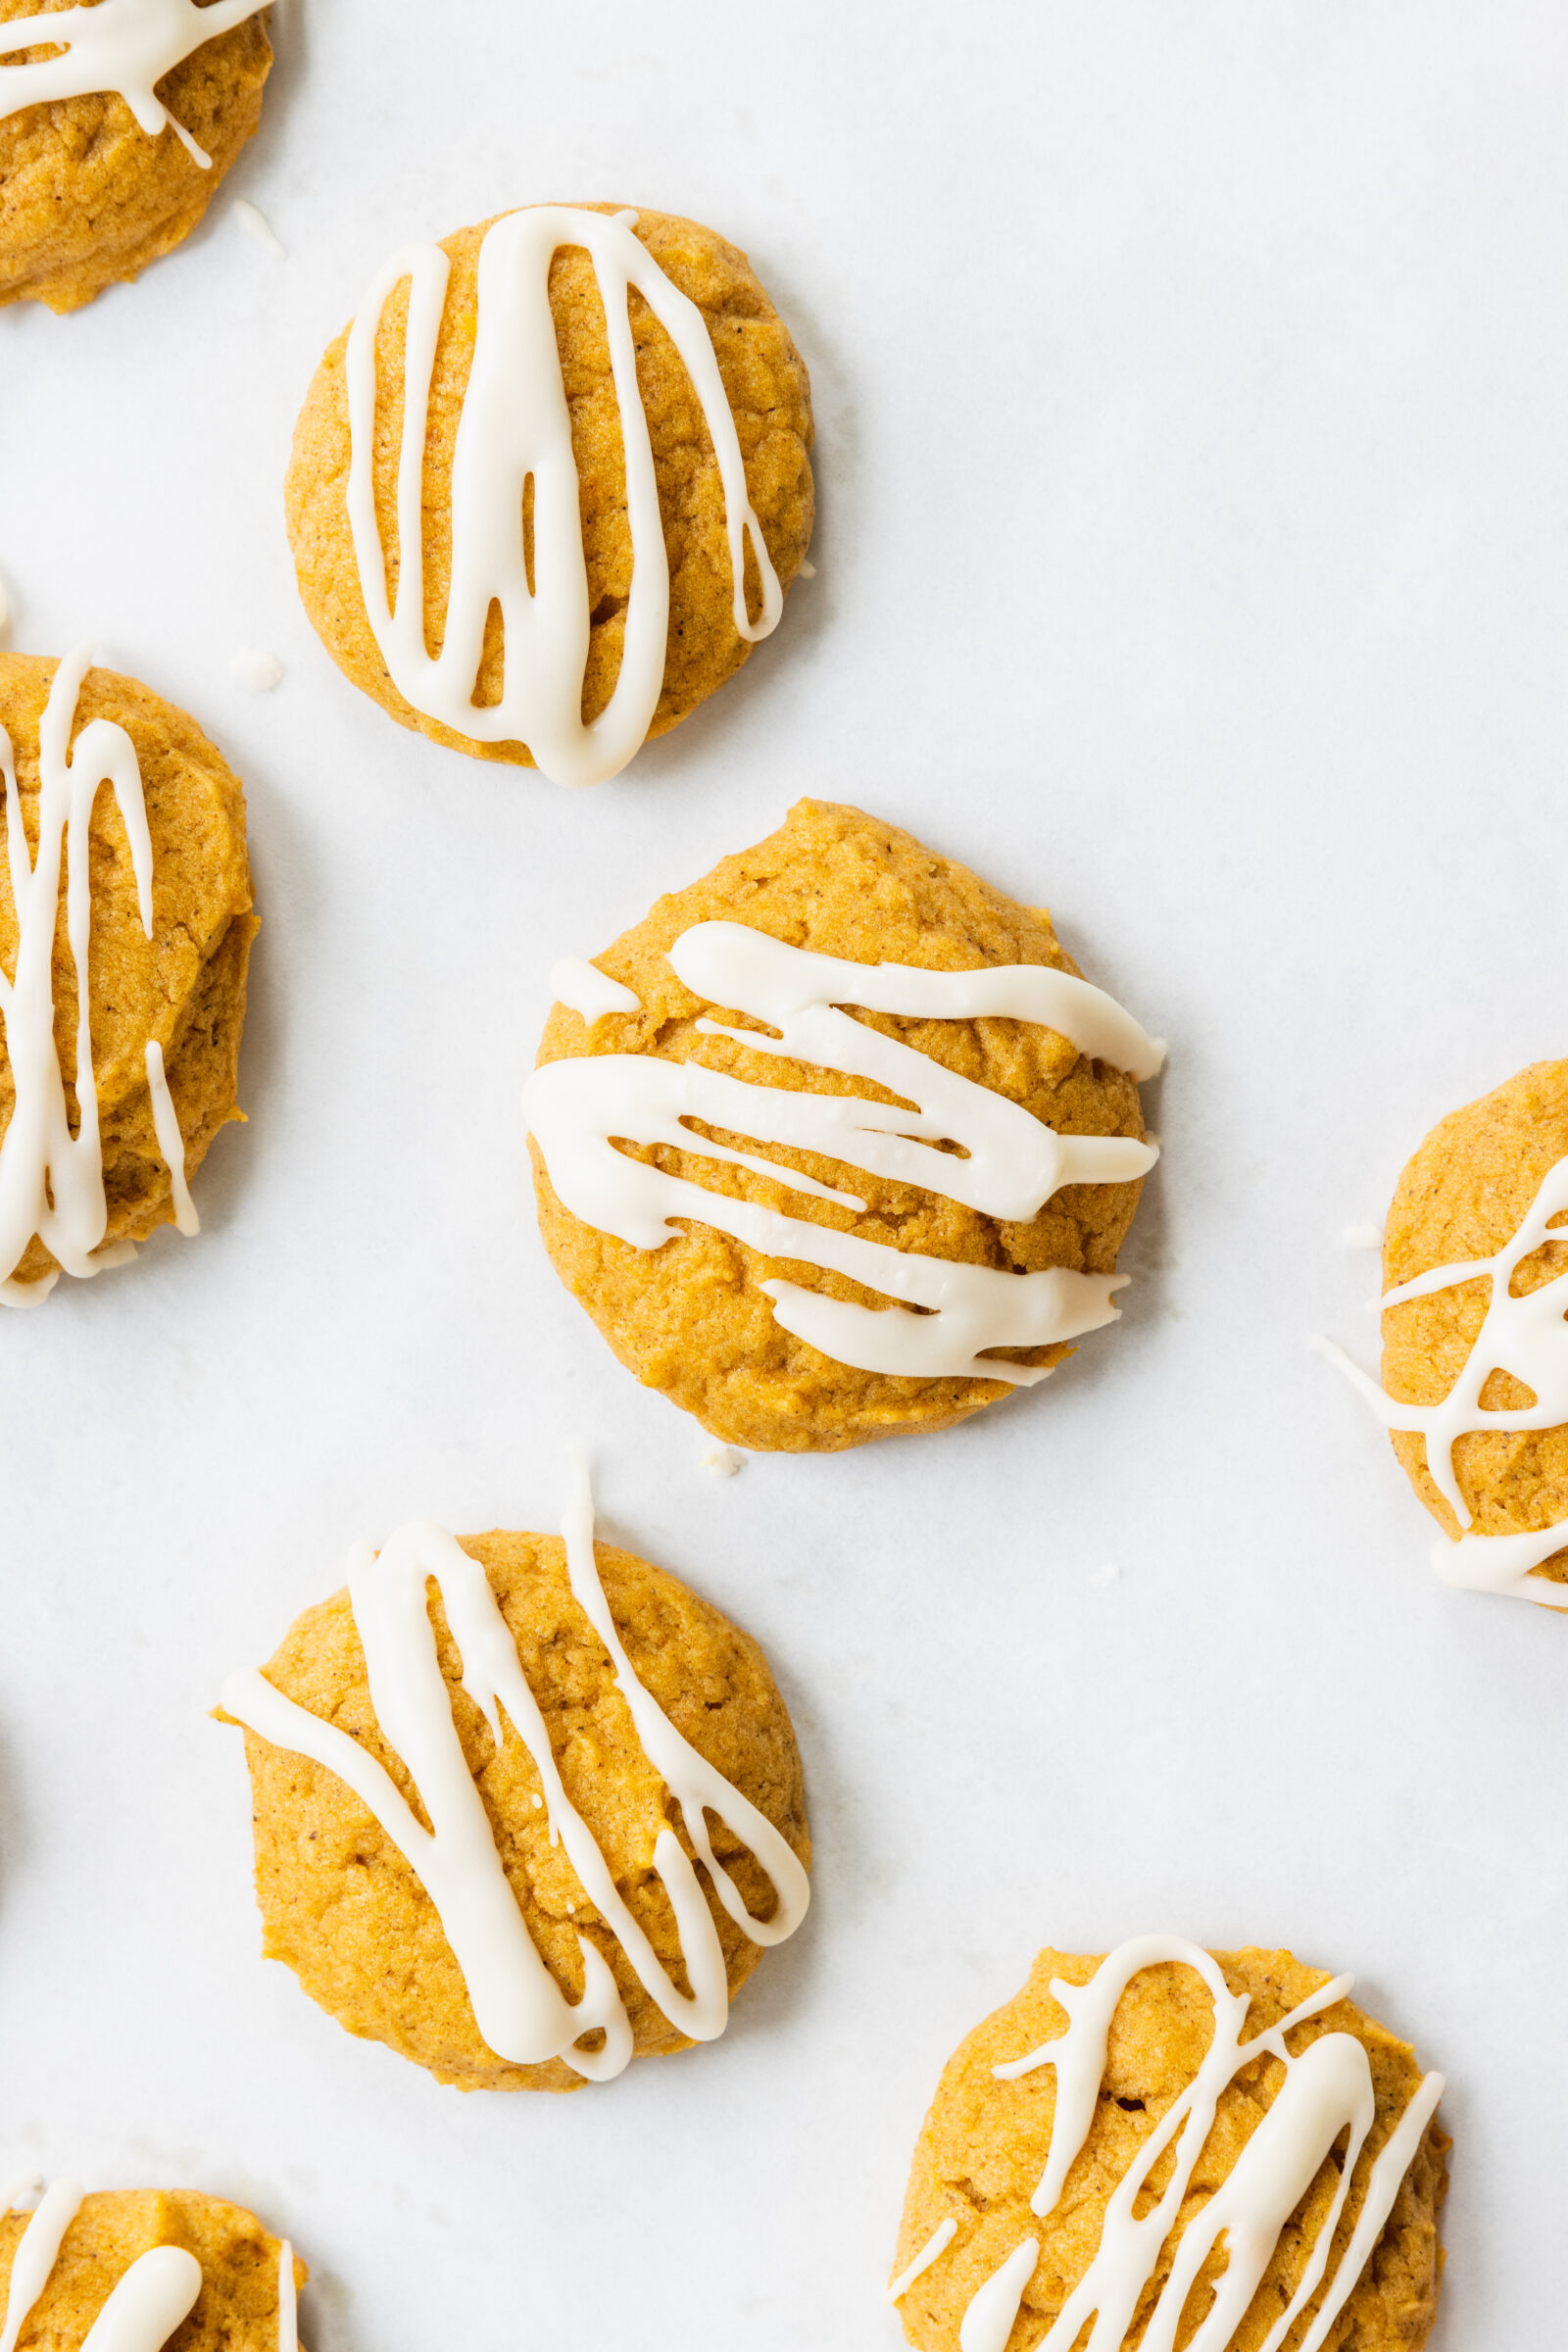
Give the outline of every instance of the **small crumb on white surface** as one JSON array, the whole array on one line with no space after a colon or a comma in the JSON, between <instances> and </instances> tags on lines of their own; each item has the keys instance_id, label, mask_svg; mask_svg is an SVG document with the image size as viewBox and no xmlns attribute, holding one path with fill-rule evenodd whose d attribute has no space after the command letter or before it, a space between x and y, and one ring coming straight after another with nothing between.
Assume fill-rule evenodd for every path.
<instances>
[{"instance_id":1,"label":"small crumb on white surface","mask_svg":"<svg viewBox=\"0 0 1568 2352\"><path fill-rule=\"evenodd\" d=\"M1105 1588L1121 1580L1122 1573L1121 1566L1113 1561L1094 1568L1090 1573L1090 1581L1095 1587Z\"/></svg>"},{"instance_id":2,"label":"small crumb on white surface","mask_svg":"<svg viewBox=\"0 0 1568 2352\"><path fill-rule=\"evenodd\" d=\"M253 203L241 197L233 201L232 212L239 224L253 240L267 249L278 260L286 260L286 249L264 213Z\"/></svg>"},{"instance_id":3,"label":"small crumb on white surface","mask_svg":"<svg viewBox=\"0 0 1568 2352\"><path fill-rule=\"evenodd\" d=\"M798 576L809 579L816 577L816 567L808 561L804 561L800 564Z\"/></svg>"},{"instance_id":4,"label":"small crumb on white surface","mask_svg":"<svg viewBox=\"0 0 1568 2352\"><path fill-rule=\"evenodd\" d=\"M284 674L284 665L276 656L263 651L246 649L234 654L229 664L230 676L239 684L259 693L270 692L278 686Z\"/></svg>"},{"instance_id":5,"label":"small crumb on white surface","mask_svg":"<svg viewBox=\"0 0 1568 2352\"><path fill-rule=\"evenodd\" d=\"M737 1450L721 1446L715 1446L705 1449L700 1458L703 1467L715 1476L726 1478L734 1476L744 1465L744 1457Z\"/></svg>"},{"instance_id":6,"label":"small crumb on white surface","mask_svg":"<svg viewBox=\"0 0 1568 2352\"><path fill-rule=\"evenodd\" d=\"M1369 1224L1348 1225L1343 1228L1341 1239L1348 1249L1371 1250L1381 1249L1385 1238L1383 1225Z\"/></svg>"}]
</instances>

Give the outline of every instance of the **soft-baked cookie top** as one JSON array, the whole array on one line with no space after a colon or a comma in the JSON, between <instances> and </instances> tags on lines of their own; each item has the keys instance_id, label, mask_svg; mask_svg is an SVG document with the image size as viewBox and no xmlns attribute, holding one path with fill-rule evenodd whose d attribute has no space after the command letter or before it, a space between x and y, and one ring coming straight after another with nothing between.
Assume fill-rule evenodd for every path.
<instances>
[{"instance_id":1,"label":"soft-baked cookie top","mask_svg":"<svg viewBox=\"0 0 1568 2352\"><path fill-rule=\"evenodd\" d=\"M790 1934L807 1908L808 1848L800 1762L787 1713L758 1645L665 1572L594 1542L581 1496L561 1541L498 1532L460 1541L426 1525L401 1530L378 1557L361 1546L347 1591L299 1619L266 1672L228 1678L223 1714L246 1725L266 1952L290 1964L310 1994L355 2034L381 2040L459 2087L567 2089L617 2074L633 2055L667 2053L722 2033L730 2000L766 1945Z\"/></svg>"},{"instance_id":2,"label":"soft-baked cookie top","mask_svg":"<svg viewBox=\"0 0 1568 2352\"><path fill-rule=\"evenodd\" d=\"M777 833L665 900L594 963L588 986L628 992L612 1009L596 995L552 1011L527 1098L542 1235L557 1269L626 1365L734 1445L794 1450L838 1448L902 1430L943 1427L1046 1373L1077 1335L1114 1318L1115 1260L1154 1150L1144 1143L1136 1076L1157 1068L1160 1051L1113 1002L1084 983L1042 910L1024 907L908 835L852 808L803 801Z\"/></svg>"},{"instance_id":3,"label":"soft-baked cookie top","mask_svg":"<svg viewBox=\"0 0 1568 2352\"><path fill-rule=\"evenodd\" d=\"M237 1063L253 921L241 785L190 719L130 679L90 667L80 652L63 663L0 653L0 1286L10 1303L36 1303L61 1265L79 1275L97 1271L107 1247L139 1240L172 1218L195 1229L185 1182L236 1106ZM86 1048L96 1095L96 1133L78 1077L78 1052ZM72 931L87 942L85 1006Z\"/></svg>"},{"instance_id":4,"label":"soft-baked cookie top","mask_svg":"<svg viewBox=\"0 0 1568 2352\"><path fill-rule=\"evenodd\" d=\"M257 126L271 54L264 0L92 0L74 23L70 44L42 43L0 57L0 306L30 297L61 313L74 310L177 245L199 221L225 172ZM0 0L0 26L15 26L73 8L74 0Z\"/></svg>"},{"instance_id":5,"label":"soft-baked cookie top","mask_svg":"<svg viewBox=\"0 0 1568 2352\"><path fill-rule=\"evenodd\" d=\"M289 533L307 612L343 672L403 723L446 745L578 783L615 772L645 737L670 729L729 676L773 620L809 542L813 508L807 368L744 255L712 231L678 217L607 205L530 207L393 257L353 325L328 348L298 420L286 495ZM418 578L413 578L404 534L418 515Z\"/></svg>"},{"instance_id":6,"label":"soft-baked cookie top","mask_svg":"<svg viewBox=\"0 0 1568 2352\"><path fill-rule=\"evenodd\" d=\"M1399 1178L1385 1230L1382 1386L1329 1348L1390 1429L1394 1447L1415 1491L1445 1532L1433 1559L1444 1581L1551 1604L1548 1588L1568 1581L1568 1297L1553 1288L1568 1267L1568 1061L1537 1063L1444 1120L1427 1136Z\"/></svg>"},{"instance_id":7,"label":"soft-baked cookie top","mask_svg":"<svg viewBox=\"0 0 1568 2352\"><path fill-rule=\"evenodd\" d=\"M71 2180L52 2182L35 2210L0 2213L0 2325L24 2352L77 2352L110 2304L115 2352L157 2352L177 2330L180 2352L296 2352L295 2296L309 2275L286 2241L270 2235L252 2214L223 2200L189 2190L83 2192Z\"/></svg>"},{"instance_id":8,"label":"soft-baked cookie top","mask_svg":"<svg viewBox=\"0 0 1568 2352\"><path fill-rule=\"evenodd\" d=\"M1443 2079L1420 2074L1409 2049L1345 1998L1350 1988L1276 1950L1208 1954L1177 1938L1143 1937L1102 1960L1044 1950L1022 1991L973 2032L946 2067L911 2167L891 2289L910 2344L931 2351L969 2352L1076 2352L1095 2314L1095 2341L1165 2352L1177 2344L1249 2352L1420 2352L1435 2315L1447 2141L1434 2118Z\"/></svg>"}]
</instances>

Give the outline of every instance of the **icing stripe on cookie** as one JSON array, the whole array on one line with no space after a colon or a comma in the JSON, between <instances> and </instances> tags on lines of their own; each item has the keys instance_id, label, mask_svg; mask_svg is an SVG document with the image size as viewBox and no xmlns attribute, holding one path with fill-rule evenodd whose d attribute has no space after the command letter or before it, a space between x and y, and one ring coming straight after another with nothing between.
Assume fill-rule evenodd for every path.
<instances>
[{"instance_id":1,"label":"icing stripe on cookie","mask_svg":"<svg viewBox=\"0 0 1568 2352\"><path fill-rule=\"evenodd\" d=\"M1542 1530L1488 1536L1471 1532L1474 1518L1463 1498L1453 1461L1454 1446L1466 1434L1552 1429L1568 1422L1568 1329L1560 1275L1522 1296L1512 1295L1513 1276L1522 1262L1549 1243L1568 1241L1568 1233L1552 1221L1568 1215L1567 1157L1549 1168L1517 1233L1491 1257L1437 1267L1384 1293L1377 1305L1384 1312L1406 1301L1484 1278L1491 1285L1487 1314L1460 1374L1440 1403L1424 1406L1397 1401L1326 1337L1312 1343L1351 1382L1387 1429L1421 1433L1430 1476L1465 1531L1458 1542L1441 1536L1431 1556L1439 1577L1448 1584L1551 1605L1553 1584L1530 1572L1568 1544L1568 1520ZM1481 1397L1494 1371L1506 1372L1534 1393L1529 1406L1486 1406Z\"/></svg>"},{"instance_id":2,"label":"icing stripe on cookie","mask_svg":"<svg viewBox=\"0 0 1568 2352\"><path fill-rule=\"evenodd\" d=\"M695 1062L619 1054L563 1058L537 1068L524 1089L524 1110L556 1195L576 1218L644 1251L663 1247L677 1218L700 1220L766 1255L830 1270L901 1303L877 1310L783 1280L764 1282L778 1324L841 1363L891 1376L978 1378L1031 1386L1049 1371L981 1353L1062 1342L1117 1319L1111 1296L1127 1279L1055 1268L1023 1274L913 1252L718 1192L624 1153L616 1142L670 1147L769 1177L784 1191L811 1195L859 1214L865 1203L796 1170L695 1134L691 1123L807 1152L933 1192L999 1219L1029 1220L1063 1185L1135 1181L1156 1162L1156 1147L1127 1138L1059 1135L1020 1105L842 1011L845 1004L919 1019L1013 1018L1046 1027L1140 1079L1159 1070L1164 1051L1104 992L1049 966L1007 965L954 972L854 962L808 953L734 922L706 922L684 932L667 953L676 976L707 1003L746 1013L779 1035L704 1020L698 1027L760 1053L873 1082L917 1107L744 1082Z\"/></svg>"},{"instance_id":3,"label":"icing stripe on cookie","mask_svg":"<svg viewBox=\"0 0 1568 2352\"><path fill-rule=\"evenodd\" d=\"M137 754L125 729L103 718L91 720L72 741L77 699L92 658L86 646L57 664L39 728L38 849L29 854L10 735L0 726L0 776L4 783L9 875L19 936L15 973L0 973L0 1015L15 1092L10 1119L0 1139L0 1305L38 1305L54 1287L57 1273L24 1284L11 1279L35 1234L71 1276L89 1278L117 1259L102 1248L108 1223L92 1039L89 971L91 917L89 828L99 787L110 784L125 829L143 929L152 940L152 848ZM73 1137L55 1032L54 958L61 891L65 886L68 935L77 985L74 1060L78 1130ZM170 1166L180 1231L196 1230L184 1184L184 1149L163 1072L161 1046L147 1047L147 1071L158 1143Z\"/></svg>"},{"instance_id":4,"label":"icing stripe on cookie","mask_svg":"<svg viewBox=\"0 0 1568 2352\"><path fill-rule=\"evenodd\" d=\"M505 216L486 231L477 261L477 328L452 461L450 579L440 656L431 659L425 643L423 504L427 411L451 263L438 244L416 244L394 255L374 282L350 328L345 365L351 446L347 503L366 614L395 686L413 708L472 741L524 743L544 775L567 786L605 781L624 767L647 738L663 681L667 641L669 574L648 421L639 390L627 294L635 287L670 336L687 370L712 447L724 494L734 627L754 643L777 626L783 595L750 499L738 437L705 318L632 232L637 216L544 205ZM591 624L579 479L548 287L552 258L564 245L588 251L602 297L621 429L633 566L619 672L608 707L586 727L581 715ZM376 333L394 288L409 282L397 507L399 572L395 603L389 603L372 467L377 393ZM500 605L504 636L503 690L495 706L473 704L491 605ZM748 615L744 570L748 543L758 564L762 609L755 624ZM532 564L523 539L524 493L533 481Z\"/></svg>"},{"instance_id":5,"label":"icing stripe on cookie","mask_svg":"<svg viewBox=\"0 0 1568 2352\"><path fill-rule=\"evenodd\" d=\"M169 124L201 170L211 169L211 159L157 97L155 85L195 50L259 13L270 0L214 0L200 7L192 0L96 0L96 4L19 18L0 24L0 120L32 106L107 91L122 97L144 133L156 135ZM11 66L2 62L29 48L61 44L62 55Z\"/></svg>"},{"instance_id":6,"label":"icing stripe on cookie","mask_svg":"<svg viewBox=\"0 0 1568 2352\"><path fill-rule=\"evenodd\" d=\"M1186 2352L1223 2352L1251 2303L1285 2230L1343 2136L1346 2143L1335 2191L1292 2297L1259 2349L1278 2352L1320 2289L1357 2166L1375 2120L1376 2101L1366 2048L1351 2033L1327 2032L1293 2057L1283 2037L1348 1995L1352 1978L1334 1978L1264 2033L1243 2039L1250 1999L1231 1992L1212 1955L1178 1937L1134 1938L1104 1959L1085 1986L1053 1980L1049 1990L1069 2017L1067 2034L991 2071L999 2081L1013 2081L1049 2064L1056 2071L1055 2104L1046 2168L1030 2203L1039 2218L1054 2213L1095 2119L1105 2071L1109 2028L1118 2002L1140 1971L1170 1962L1190 1967L1201 1977L1213 2002L1213 2037L1197 2073L1140 2145L1108 2201L1096 2252L1037 2346L1037 2352L1118 2352L1142 2307L1212 2130L1221 2094L1247 2065L1266 2054L1284 2065L1285 2078L1227 2177L1188 2222L1140 2337L1141 2352L1172 2352L1191 2291L1224 2236L1224 2268L1211 2278L1213 2298ZM1445 2085L1442 2076L1425 2076L1366 2174L1361 2210L1298 2352L1319 2351L1375 2247ZM961 2352L1003 2352L1038 2259L1039 2243L1027 2238L982 2284L967 2306L959 2337ZM1167 2178L1158 2195L1150 2182L1164 2159Z\"/></svg>"},{"instance_id":7,"label":"icing stripe on cookie","mask_svg":"<svg viewBox=\"0 0 1568 2352\"><path fill-rule=\"evenodd\" d=\"M552 1830L644 1987L668 2022L696 2041L717 2038L728 2021L727 1972L718 1935L692 1863L672 1830L662 1830L650 1858L674 1913L690 1994L680 1992L621 1895L597 1841L564 1790L542 1715L483 1568L443 1528L418 1522L398 1530L378 1555L363 1544L350 1555L349 1591L377 1724L410 1772L433 1830L424 1830L383 1767L347 1735L301 1708L253 1670L230 1675L221 1691L223 1710L274 1745L307 1755L352 1787L419 1877L461 1968L481 2036L496 2054L515 2064L542 2064L557 2056L591 2081L618 2075L633 2054L631 2027L612 1973L593 1941L578 1933L585 1987L575 2004L564 1995L534 1945L498 1854L489 1819L456 1729L426 1603L427 1581L438 1584L467 1691L502 1745L502 1707L539 1773ZM635 1677L609 1609L594 1555L592 1500L580 1466L563 1525L571 1592L607 1649L644 1749L679 1806L688 1836L728 1916L759 1945L779 1942L799 1926L809 1900L807 1873L778 1830L686 1741ZM748 1846L774 1888L777 1910L768 1922L755 1919L711 1849L705 1812L710 1810ZM575 2046L596 2030L606 2037L594 2053Z\"/></svg>"},{"instance_id":8,"label":"icing stripe on cookie","mask_svg":"<svg viewBox=\"0 0 1568 2352\"><path fill-rule=\"evenodd\" d=\"M201 2267L187 2250L167 2245L150 2248L127 2267L111 2291L82 2342L81 2352L159 2352L193 2310L202 2286ZM14 2352L24 2327L49 2283L66 2233L84 2200L80 2184L62 2179L49 2185L22 2233L12 2264L0 2352ZM289 2352L280 2340L279 2352Z\"/></svg>"}]
</instances>

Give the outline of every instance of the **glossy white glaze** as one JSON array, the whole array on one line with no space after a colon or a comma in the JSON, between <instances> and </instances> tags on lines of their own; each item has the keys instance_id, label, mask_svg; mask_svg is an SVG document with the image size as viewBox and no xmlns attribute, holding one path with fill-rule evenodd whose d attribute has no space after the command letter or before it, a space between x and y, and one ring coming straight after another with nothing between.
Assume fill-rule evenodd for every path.
<instances>
[{"instance_id":1,"label":"glossy white glaze","mask_svg":"<svg viewBox=\"0 0 1568 2352\"><path fill-rule=\"evenodd\" d=\"M558 2056L591 2081L619 2074L633 2053L630 2025L612 1975L591 1938L578 1935L585 1988L576 2003L564 1997L534 1946L495 1846L490 1822L456 1731L426 1602L427 1583L436 1581L463 1664L463 1685L502 1743L502 1706L538 1771L551 1822L588 1896L663 2016L696 2041L716 2038L728 2020L727 1977L722 1948L696 1871L672 1829L661 1831L650 1859L673 1909L690 1992L680 1992L622 1896L592 1834L565 1793L544 1721L484 1571L445 1530L420 1522L399 1530L378 1556L363 1544L350 1556L349 1590L378 1725L412 1775L434 1831L424 1830L381 1765L344 1734L293 1703L257 1672L230 1675L222 1689L223 1709L272 1743L310 1756L354 1788L418 1875L439 1914L487 2046L514 2064L540 2064ZM594 1557L592 1505L585 1471L578 1467L564 1523L571 1592L605 1646L645 1751L679 1806L687 1835L723 1908L754 1943L773 1944L791 1934L805 1915L809 1893L805 1870L773 1825L691 1747L636 1679L611 1615ZM778 1899L772 1919L757 1920L710 1847L709 1810L745 1842L765 1873ZM597 2030L606 2037L596 2052L576 2046Z\"/></svg>"},{"instance_id":2,"label":"glossy white glaze","mask_svg":"<svg viewBox=\"0 0 1568 2352\"><path fill-rule=\"evenodd\" d=\"M198 48L260 12L269 0L211 0L211 5L197 6L194 0L96 0L96 4L14 19L0 25L0 119L31 106L101 92L119 93L145 133L156 136L169 124L201 169L210 169L211 160L156 96L156 84ZM63 44L60 56L13 65L3 63L26 49Z\"/></svg>"},{"instance_id":3,"label":"glossy white glaze","mask_svg":"<svg viewBox=\"0 0 1568 2352\"><path fill-rule=\"evenodd\" d=\"M668 333L684 363L723 483L734 627L749 642L769 634L782 612L782 591L751 505L736 430L705 319L633 233L637 216L546 205L506 215L487 230L479 252L474 351L450 472L451 568L441 653L432 659L425 640L423 495L428 403L451 264L438 244L411 245L392 257L372 285L350 329L345 365L352 447L347 503L367 616L395 686L416 709L475 742L525 744L542 773L561 784L586 785L617 774L645 741L664 676L669 606L669 572L648 422L638 385L627 296L634 286ZM548 286L552 257L564 245L588 251L603 303L623 440L626 510L634 559L619 670L608 707L587 726L581 716L591 619L577 468ZM395 605L389 602L371 462L377 392L376 335L388 299L402 280L409 284L397 510L399 568ZM473 700L491 606L500 606L505 669L499 702L477 709ZM746 548L752 549L762 597L756 622L747 613ZM531 549L524 540L525 492L532 481Z\"/></svg>"},{"instance_id":4,"label":"glossy white glaze","mask_svg":"<svg viewBox=\"0 0 1568 2352\"><path fill-rule=\"evenodd\" d=\"M1047 1371L981 1351L1064 1341L1116 1319L1112 1296L1126 1280L1057 1268L1022 1274L921 1254L722 1194L625 1154L614 1144L669 1145L771 1178L780 1188L861 1213L858 1197L762 1156L694 1135L691 1122L799 1150L928 1190L1002 1219L1029 1220L1062 1185L1134 1180L1155 1163L1155 1149L1133 1139L1059 1135L1012 1102L850 1015L844 1004L923 1019L1011 1018L1053 1028L1084 1052L1143 1078L1158 1070L1164 1052L1102 991L1049 966L1017 965L950 972L890 964L861 964L808 953L735 922L704 922L684 932L667 954L674 972L703 1002L749 1015L767 1030L701 1020L699 1028L759 1053L872 1081L917 1108L741 1081L699 1063L639 1054L581 1055L545 1063L526 1083L523 1107L558 1198L575 1217L642 1250L662 1248L677 1217L703 1221L765 1254L833 1271L902 1303L873 1309L781 1279L764 1282L778 1323L835 1360L870 1371L924 1378L957 1376L1032 1385Z\"/></svg>"}]
</instances>

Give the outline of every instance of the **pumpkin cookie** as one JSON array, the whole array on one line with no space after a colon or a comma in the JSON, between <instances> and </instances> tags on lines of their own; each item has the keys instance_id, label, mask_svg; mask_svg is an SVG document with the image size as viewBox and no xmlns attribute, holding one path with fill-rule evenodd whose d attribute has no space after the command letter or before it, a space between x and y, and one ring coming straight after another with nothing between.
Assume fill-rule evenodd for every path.
<instances>
[{"instance_id":1,"label":"pumpkin cookie","mask_svg":"<svg viewBox=\"0 0 1568 2352\"><path fill-rule=\"evenodd\" d=\"M197 1230L187 1180L236 1107L237 1063L253 920L242 788L195 723L131 679L88 666L84 650L61 662L0 653L0 831L7 847L0 858L0 1304L35 1305L64 1271L88 1277L167 1221Z\"/></svg>"},{"instance_id":2,"label":"pumpkin cookie","mask_svg":"<svg viewBox=\"0 0 1568 2352\"><path fill-rule=\"evenodd\" d=\"M0 0L0 305L35 298L59 314L80 308L113 282L133 280L144 267L181 242L199 222L231 163L257 127L271 56L265 0ZM51 41L48 20L70 9L70 41Z\"/></svg>"},{"instance_id":3,"label":"pumpkin cookie","mask_svg":"<svg viewBox=\"0 0 1568 2352\"><path fill-rule=\"evenodd\" d=\"M292 1967L306 1990L354 2034L381 2041L459 2088L566 2090L618 2074L633 2056L673 2052L722 2034L730 2001L766 1946L790 1935L807 1909L808 1846L800 1761L787 1712L758 1645L665 1572L594 1541L585 1486L565 1521L565 1541L502 1531L458 1540L425 1523L402 1529L377 1556L366 1544L351 1555L348 1589L299 1618L266 1672L231 1675L222 1691L222 1717L245 1725L266 1953Z\"/></svg>"},{"instance_id":4,"label":"pumpkin cookie","mask_svg":"<svg viewBox=\"0 0 1568 2352\"><path fill-rule=\"evenodd\" d=\"M46 2188L35 2210L0 2213L0 2319L7 2342L25 2352L77 2352L96 2328L94 2341L140 2352L155 2352L177 2334L179 2352L296 2352L295 2296L309 2275L288 2244L269 2234L251 2213L218 2198L185 2189L84 2193L76 2183L60 2180Z\"/></svg>"},{"instance_id":5,"label":"pumpkin cookie","mask_svg":"<svg viewBox=\"0 0 1568 2352\"><path fill-rule=\"evenodd\" d=\"M1568 1581L1568 1292L1553 1288L1568 1267L1568 1061L1538 1063L1438 1124L1399 1177L1385 1232L1382 1387L1325 1344L1391 1431L1395 1451L1418 1495L1443 1529L1433 1562L1446 1582L1553 1605L1549 1588Z\"/></svg>"},{"instance_id":6,"label":"pumpkin cookie","mask_svg":"<svg viewBox=\"0 0 1568 2352\"><path fill-rule=\"evenodd\" d=\"M728 678L776 621L809 541L813 510L808 371L744 255L709 228L667 214L553 205L527 208L394 256L321 364L298 420L286 496L289 534L308 615L344 674L403 724L473 757L537 766L559 783L589 783L617 773L647 738L672 728Z\"/></svg>"},{"instance_id":7,"label":"pumpkin cookie","mask_svg":"<svg viewBox=\"0 0 1568 2352\"><path fill-rule=\"evenodd\" d=\"M889 2293L918 2352L1033 2352L1038 2345L1080 2346L1094 2314L1097 2342L1210 2344L1227 2352L1420 2352L1433 2324L1442 2260L1436 2224L1446 2186L1446 2137L1434 2118L1443 2078L1421 2075L1408 2048L1349 2002L1350 1978L1329 1979L1281 1951L1208 1953L1172 1937L1144 1937L1101 1960L1042 1951L1022 1991L974 2031L948 2064L916 2147Z\"/></svg>"},{"instance_id":8,"label":"pumpkin cookie","mask_svg":"<svg viewBox=\"0 0 1568 2352\"><path fill-rule=\"evenodd\" d=\"M802 801L777 833L659 905L595 962L563 964L527 1100L541 1233L556 1268L626 1366L734 1446L832 1451L903 1431L942 1429L1051 1372L1078 1336L1115 1319L1116 1259L1156 1149L1145 1142L1137 1081L1158 1069L1162 1051L1107 997L1081 979L1043 910L1027 908L896 828L851 808Z\"/></svg>"}]
</instances>

